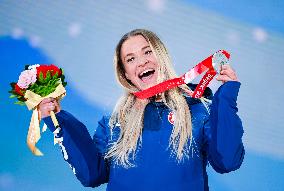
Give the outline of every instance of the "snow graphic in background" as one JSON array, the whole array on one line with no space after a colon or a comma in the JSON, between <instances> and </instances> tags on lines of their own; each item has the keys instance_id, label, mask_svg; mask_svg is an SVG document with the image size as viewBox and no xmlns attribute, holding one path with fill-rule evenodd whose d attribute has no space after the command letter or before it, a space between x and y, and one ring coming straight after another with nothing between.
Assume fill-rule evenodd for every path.
<instances>
[{"instance_id":1,"label":"snow graphic in background","mask_svg":"<svg viewBox=\"0 0 284 191\"><path fill-rule=\"evenodd\" d=\"M14 186L15 182L14 178L11 174L7 173L1 173L0 176L0 190L8 190L6 191L14 189Z\"/></svg>"},{"instance_id":2,"label":"snow graphic in background","mask_svg":"<svg viewBox=\"0 0 284 191\"><path fill-rule=\"evenodd\" d=\"M23 30L20 28L14 28L11 35L14 39L17 39L21 38L24 34Z\"/></svg>"},{"instance_id":3,"label":"snow graphic in background","mask_svg":"<svg viewBox=\"0 0 284 191\"><path fill-rule=\"evenodd\" d=\"M36 35L32 35L29 39L29 42L32 47L39 47L39 46L41 42L41 37L40 37Z\"/></svg>"},{"instance_id":4,"label":"snow graphic in background","mask_svg":"<svg viewBox=\"0 0 284 191\"><path fill-rule=\"evenodd\" d=\"M266 41L268 37L268 35L266 31L264 29L260 28L256 28L254 29L253 29L252 33L254 40L255 40L260 43L262 43Z\"/></svg>"},{"instance_id":5,"label":"snow graphic in background","mask_svg":"<svg viewBox=\"0 0 284 191\"><path fill-rule=\"evenodd\" d=\"M165 8L165 0L148 0L147 3L148 8L154 12L159 13L163 12L163 11Z\"/></svg>"},{"instance_id":6,"label":"snow graphic in background","mask_svg":"<svg viewBox=\"0 0 284 191\"><path fill-rule=\"evenodd\" d=\"M11 33L11 37L16 40L23 38L24 38L28 39L29 43L31 46L32 47L37 48L35 47L39 47L40 44L42 39L37 35L32 35L27 37L23 36L25 35L24 30L18 27L17 27L13 29Z\"/></svg>"},{"instance_id":7,"label":"snow graphic in background","mask_svg":"<svg viewBox=\"0 0 284 191\"><path fill-rule=\"evenodd\" d=\"M81 24L79 23L73 23L69 26L68 31L69 36L74 38L79 36L81 33Z\"/></svg>"}]
</instances>

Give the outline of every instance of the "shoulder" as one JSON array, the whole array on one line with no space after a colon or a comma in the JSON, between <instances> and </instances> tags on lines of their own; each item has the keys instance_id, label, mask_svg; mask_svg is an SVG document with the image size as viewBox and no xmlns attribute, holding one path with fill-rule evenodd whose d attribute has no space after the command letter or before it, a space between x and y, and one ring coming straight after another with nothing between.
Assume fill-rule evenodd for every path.
<instances>
[{"instance_id":1,"label":"shoulder","mask_svg":"<svg viewBox=\"0 0 284 191\"><path fill-rule=\"evenodd\" d=\"M98 122L100 126L104 127L109 126L110 115L109 117L109 115L106 115L102 116L102 117Z\"/></svg>"},{"instance_id":2,"label":"shoulder","mask_svg":"<svg viewBox=\"0 0 284 191\"><path fill-rule=\"evenodd\" d=\"M95 136L93 137L108 136L110 135L110 128L109 123L110 117L111 116L105 115L98 121L98 125L95 132Z\"/></svg>"},{"instance_id":3,"label":"shoulder","mask_svg":"<svg viewBox=\"0 0 284 191\"><path fill-rule=\"evenodd\" d=\"M94 137L95 141L97 139L103 139L107 142L109 142L109 140L114 140L117 136L119 133L119 128L117 128L121 125L118 123L116 123L114 127L110 127L109 122L111 117L109 115L105 115L98 121L98 125L95 132Z\"/></svg>"},{"instance_id":4,"label":"shoulder","mask_svg":"<svg viewBox=\"0 0 284 191\"><path fill-rule=\"evenodd\" d=\"M107 149L107 146L109 142L110 136L110 128L108 124L109 122L109 116L104 116L98 121L98 125L95 131L95 133L93 137L94 143L95 143L97 148L99 152L103 154L106 153Z\"/></svg>"}]
</instances>

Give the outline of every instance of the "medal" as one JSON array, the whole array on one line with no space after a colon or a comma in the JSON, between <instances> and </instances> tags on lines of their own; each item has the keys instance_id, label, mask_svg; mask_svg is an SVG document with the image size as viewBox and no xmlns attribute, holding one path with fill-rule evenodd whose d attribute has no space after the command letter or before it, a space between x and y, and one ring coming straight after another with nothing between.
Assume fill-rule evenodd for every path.
<instances>
[{"instance_id":1,"label":"medal","mask_svg":"<svg viewBox=\"0 0 284 191\"><path fill-rule=\"evenodd\" d=\"M212 57L212 65L215 71L219 74L221 66L225 64L229 64L229 59L223 52L219 51L215 53L214 53Z\"/></svg>"},{"instance_id":2,"label":"medal","mask_svg":"<svg viewBox=\"0 0 284 191\"><path fill-rule=\"evenodd\" d=\"M155 95L183 84L187 84L189 83L199 75L206 71L207 71L199 83L193 93L193 91L186 92L192 97L195 98L199 98L202 96L205 89L213 78L218 73L221 68L221 66L228 63L230 56L230 55L227 51L223 50L220 50L215 53L202 61L180 77L168 80L163 82L144 90L137 92L133 93L137 98L142 99L146 99L151 97Z\"/></svg>"}]
</instances>

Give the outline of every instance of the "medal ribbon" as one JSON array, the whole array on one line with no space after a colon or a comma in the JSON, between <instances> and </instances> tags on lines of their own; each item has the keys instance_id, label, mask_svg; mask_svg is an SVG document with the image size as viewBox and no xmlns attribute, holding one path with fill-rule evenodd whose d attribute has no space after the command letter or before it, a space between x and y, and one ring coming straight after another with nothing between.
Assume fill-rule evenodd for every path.
<instances>
[{"instance_id":1,"label":"medal ribbon","mask_svg":"<svg viewBox=\"0 0 284 191\"><path fill-rule=\"evenodd\" d=\"M220 65L227 64L229 57L230 59L230 55L227 51L223 50L219 50L214 54L205 59L201 62L199 63L183 75L180 77L168 80L163 82L144 90L137 92L133 93L137 98L142 99L146 99L151 97L155 95L183 84L187 84L189 83L195 78L207 70L207 71L196 88L194 92L187 92L190 96L194 98L199 98L203 96L204 91L210 82L217 73L219 69Z\"/></svg>"}]
</instances>

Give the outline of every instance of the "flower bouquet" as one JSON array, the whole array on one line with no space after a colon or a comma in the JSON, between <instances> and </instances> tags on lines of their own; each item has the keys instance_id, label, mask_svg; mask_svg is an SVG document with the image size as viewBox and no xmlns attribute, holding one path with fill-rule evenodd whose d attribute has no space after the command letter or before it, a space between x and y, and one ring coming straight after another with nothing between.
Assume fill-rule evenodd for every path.
<instances>
[{"instance_id":1,"label":"flower bouquet","mask_svg":"<svg viewBox=\"0 0 284 191\"><path fill-rule=\"evenodd\" d=\"M65 81L65 77L63 74L63 70L54 65L41 65L37 64L35 65L29 65L25 66L25 70L20 74L19 79L17 83L13 82L11 84L12 89L8 92L11 94L9 98L17 98L16 104L22 105L26 105L29 110L33 110L33 112L28 132L27 139L28 148L29 147L33 154L39 156L43 155L42 153L35 145L40 138L40 128L39 126L41 117L38 108L38 106L43 99L51 97L57 99L57 100L61 99L65 96L66 92L64 87L68 84ZM51 111L50 114L55 127L59 127L58 122L53 111Z\"/></svg>"}]
</instances>

